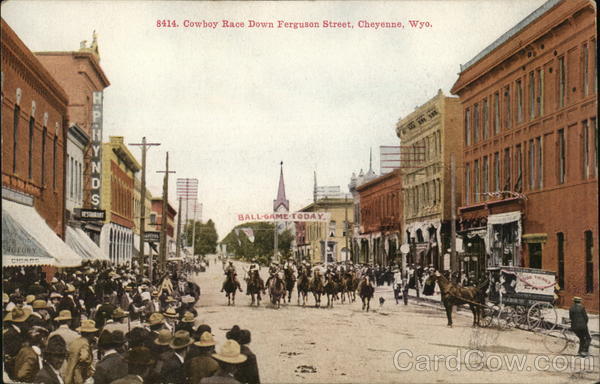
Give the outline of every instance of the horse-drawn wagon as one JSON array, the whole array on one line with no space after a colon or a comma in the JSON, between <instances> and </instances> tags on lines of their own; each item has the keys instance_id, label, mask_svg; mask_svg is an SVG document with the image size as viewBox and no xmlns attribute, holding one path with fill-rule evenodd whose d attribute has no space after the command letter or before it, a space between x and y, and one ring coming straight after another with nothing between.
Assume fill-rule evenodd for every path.
<instances>
[{"instance_id":1,"label":"horse-drawn wagon","mask_svg":"<svg viewBox=\"0 0 600 384\"><path fill-rule=\"evenodd\" d=\"M488 268L489 289L488 294L488 303L483 310L481 322L482 326L497 326L501 328L520 327L531 330L552 330L558 322L558 315L554 307L555 295L554 288L556 283L554 272L538 269L508 266L498 267Z\"/></svg>"}]
</instances>

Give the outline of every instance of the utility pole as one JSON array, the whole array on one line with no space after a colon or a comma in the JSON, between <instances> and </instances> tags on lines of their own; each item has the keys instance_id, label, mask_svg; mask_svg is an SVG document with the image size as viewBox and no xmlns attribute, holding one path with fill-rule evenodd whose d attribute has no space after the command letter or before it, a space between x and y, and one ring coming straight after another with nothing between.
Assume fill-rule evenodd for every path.
<instances>
[{"instance_id":1,"label":"utility pole","mask_svg":"<svg viewBox=\"0 0 600 384\"><path fill-rule=\"evenodd\" d=\"M162 272L164 271L166 264L166 254L167 250L166 245L167 238L166 240L168 221L168 177L170 173L177 173L174 171L169 171L169 154L167 151L166 156L166 169L163 171L157 171L157 173L164 173L165 175L163 181L163 198L162 202L161 225L160 241L159 260L159 266Z\"/></svg>"},{"instance_id":2,"label":"utility pole","mask_svg":"<svg viewBox=\"0 0 600 384\"><path fill-rule=\"evenodd\" d=\"M194 217L192 233L192 255L195 256L195 236L196 220L197 204L195 200L194 203L194 211L193 209ZM201 222L202 214L201 212L200 218L200 222ZM202 204L200 204L200 208L202 208Z\"/></svg>"},{"instance_id":3,"label":"utility pole","mask_svg":"<svg viewBox=\"0 0 600 384\"><path fill-rule=\"evenodd\" d=\"M349 246L348 234L349 235L348 211L348 207L347 204L348 200L348 196L346 194L345 199L345 222L344 226L345 234L345 246L346 250L345 255L346 260L349 252L348 246Z\"/></svg>"},{"instance_id":4,"label":"utility pole","mask_svg":"<svg viewBox=\"0 0 600 384\"><path fill-rule=\"evenodd\" d=\"M178 218L177 222L176 245L176 258L179 258L181 254L181 237L180 239L181 233L181 219L182 199L183 198L179 197L178 206Z\"/></svg>"},{"instance_id":5,"label":"utility pole","mask_svg":"<svg viewBox=\"0 0 600 384\"><path fill-rule=\"evenodd\" d=\"M139 264L141 269L144 260L145 230L145 219L146 181L146 152L148 147L161 145L158 143L147 143L146 140L145 135L142 139L142 143L129 143L130 146L142 146L142 164L141 187L140 212L140 225L139 229L140 233L139 258ZM148 277L151 278L152 268L152 252L150 250L148 266Z\"/></svg>"},{"instance_id":6,"label":"utility pole","mask_svg":"<svg viewBox=\"0 0 600 384\"><path fill-rule=\"evenodd\" d=\"M451 153L450 157L451 163L451 270L460 272L460 262L457 258L456 251L456 170L454 153Z\"/></svg>"}]
</instances>

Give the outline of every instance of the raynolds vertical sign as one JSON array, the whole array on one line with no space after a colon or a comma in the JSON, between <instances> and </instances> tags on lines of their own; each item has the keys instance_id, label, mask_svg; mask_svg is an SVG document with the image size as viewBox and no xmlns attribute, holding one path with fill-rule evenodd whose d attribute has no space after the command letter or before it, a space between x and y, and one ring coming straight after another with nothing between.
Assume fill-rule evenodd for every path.
<instances>
[{"instance_id":1,"label":"raynolds vertical sign","mask_svg":"<svg viewBox=\"0 0 600 384\"><path fill-rule=\"evenodd\" d=\"M100 208L101 195L101 156L102 134L102 122L103 100L103 93L101 92L93 92L92 115L92 138L91 142L92 146L91 167L91 203L93 208L98 209Z\"/></svg>"}]
</instances>

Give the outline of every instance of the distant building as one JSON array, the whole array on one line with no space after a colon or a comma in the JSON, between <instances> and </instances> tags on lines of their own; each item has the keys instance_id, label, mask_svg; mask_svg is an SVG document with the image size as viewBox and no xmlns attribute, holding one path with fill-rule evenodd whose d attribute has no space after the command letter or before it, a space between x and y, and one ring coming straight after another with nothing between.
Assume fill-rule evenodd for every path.
<instances>
[{"instance_id":1,"label":"distant building","mask_svg":"<svg viewBox=\"0 0 600 384\"><path fill-rule=\"evenodd\" d=\"M464 161L461 167L463 176L460 231L464 237L466 263L462 270L475 273L489 267L508 265L547 269L556 272L564 305L569 305L573 296L581 296L592 311L599 311L598 292L598 165L596 4L592 1L578 0L549 0L461 67L460 75L451 92L459 96L462 102L461 135L464 146Z\"/></svg>"},{"instance_id":2,"label":"distant building","mask_svg":"<svg viewBox=\"0 0 600 384\"><path fill-rule=\"evenodd\" d=\"M175 257L176 246L175 233L175 217L177 212L170 202L167 205L166 231L167 245L166 243L167 258ZM163 208L163 202L162 197L153 197L149 224L150 230L160 232L164 221Z\"/></svg>"},{"instance_id":3,"label":"distant building","mask_svg":"<svg viewBox=\"0 0 600 384\"><path fill-rule=\"evenodd\" d=\"M358 262L363 263L376 264L385 266L398 262L397 258L402 237L402 224L403 220L402 209L402 182L400 170L396 170L355 187L360 197L360 218L359 235L361 239L365 241L360 248Z\"/></svg>"},{"instance_id":4,"label":"distant building","mask_svg":"<svg viewBox=\"0 0 600 384\"><path fill-rule=\"evenodd\" d=\"M404 214L403 227L403 243L411 245L411 251L407 259L408 263L414 263L426 266L431 264L438 269L444 269L443 255L450 246L451 228L451 188L450 159L453 154L457 165L462 163L462 147L460 117L461 106L458 98L447 97L439 89L438 94L397 123L396 132L403 150L401 168L403 191ZM456 185L461 185L462 173L457 172ZM459 188L457 188L456 201L460 201Z\"/></svg>"},{"instance_id":5,"label":"distant building","mask_svg":"<svg viewBox=\"0 0 600 384\"><path fill-rule=\"evenodd\" d=\"M334 199L322 199L303 208L298 212L328 212L332 215L329 223L315 222L306 222L301 224L299 232L303 234L296 248L296 254L313 262L325 262L325 254L328 262L343 261L350 260L350 248L351 239L350 234L347 229L351 226L352 222L346 223L346 218L350 221L353 204L351 199L344 198L338 198ZM327 247L324 246L327 241Z\"/></svg>"},{"instance_id":6,"label":"distant building","mask_svg":"<svg viewBox=\"0 0 600 384\"><path fill-rule=\"evenodd\" d=\"M103 251L114 264L128 264L132 262L134 237L133 229L135 225L134 208L134 181L137 173L142 168L125 144L123 136L110 136L108 142L102 145L103 154L102 163L102 187L101 206L106 212L106 220L102 228L100 244Z\"/></svg>"}]
</instances>

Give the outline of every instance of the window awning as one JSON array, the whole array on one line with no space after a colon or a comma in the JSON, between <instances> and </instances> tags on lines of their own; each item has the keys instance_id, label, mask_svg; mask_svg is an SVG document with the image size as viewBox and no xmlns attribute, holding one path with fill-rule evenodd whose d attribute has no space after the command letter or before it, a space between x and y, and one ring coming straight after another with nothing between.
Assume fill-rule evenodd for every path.
<instances>
[{"instance_id":1,"label":"window awning","mask_svg":"<svg viewBox=\"0 0 600 384\"><path fill-rule=\"evenodd\" d=\"M45 221L37 212L35 208L4 199L2 199L2 259L4 267L15 266L27 266L50 265L61 268L81 266L82 257L78 255L58 237L56 233L47 225Z\"/></svg>"},{"instance_id":2,"label":"window awning","mask_svg":"<svg viewBox=\"0 0 600 384\"><path fill-rule=\"evenodd\" d=\"M66 243L79 255L85 260L104 260L108 261L109 259L93 241L80 229L67 226L66 231Z\"/></svg>"},{"instance_id":3,"label":"window awning","mask_svg":"<svg viewBox=\"0 0 600 384\"><path fill-rule=\"evenodd\" d=\"M140 237L139 235L134 233L134 242L133 240L134 253L139 256L139 247ZM150 243L146 242L145 241L144 248L144 255L149 255L151 251Z\"/></svg>"}]
</instances>

